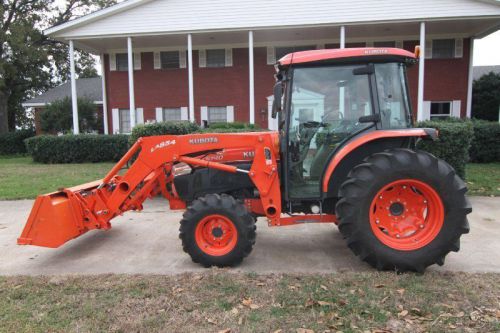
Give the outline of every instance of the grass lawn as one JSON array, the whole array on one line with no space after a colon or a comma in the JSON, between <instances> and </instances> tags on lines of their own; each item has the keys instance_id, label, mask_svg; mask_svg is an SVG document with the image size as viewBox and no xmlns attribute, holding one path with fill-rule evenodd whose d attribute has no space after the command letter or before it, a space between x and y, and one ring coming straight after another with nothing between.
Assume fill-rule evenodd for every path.
<instances>
[{"instance_id":1,"label":"grass lawn","mask_svg":"<svg viewBox=\"0 0 500 333\"><path fill-rule=\"evenodd\" d=\"M500 196L500 163L479 164L471 163L467 165L466 171L467 185L469 189L468 195L496 196Z\"/></svg>"},{"instance_id":2,"label":"grass lawn","mask_svg":"<svg viewBox=\"0 0 500 333\"><path fill-rule=\"evenodd\" d=\"M45 164L33 163L30 157L0 157L0 200L30 199L34 198L39 194L49 193L63 187L68 187L103 178L108 171L113 167L113 163L58 164L49 165ZM469 188L469 195L500 196L500 163L491 163L489 164L468 164L466 172L467 174L467 184Z\"/></svg>"},{"instance_id":3,"label":"grass lawn","mask_svg":"<svg viewBox=\"0 0 500 333\"><path fill-rule=\"evenodd\" d=\"M62 187L68 187L103 178L112 167L114 163L58 164L53 165L47 164L32 163L31 157L0 157L0 200L24 199L35 198L38 194L42 194L54 191Z\"/></svg>"},{"instance_id":4,"label":"grass lawn","mask_svg":"<svg viewBox=\"0 0 500 333\"><path fill-rule=\"evenodd\" d=\"M138 276L116 275L68 277L0 277L0 330L8 332L67 332L72 331L91 332L101 331L112 332L295 332L299 333L322 332L442 332L446 331L475 332L498 332L500 328L500 311L498 302L500 295L500 274L435 273L429 272L423 275L369 272L363 273L343 273L324 275L269 275L239 274L218 270L209 270L201 274L188 274L172 276Z\"/></svg>"}]
</instances>

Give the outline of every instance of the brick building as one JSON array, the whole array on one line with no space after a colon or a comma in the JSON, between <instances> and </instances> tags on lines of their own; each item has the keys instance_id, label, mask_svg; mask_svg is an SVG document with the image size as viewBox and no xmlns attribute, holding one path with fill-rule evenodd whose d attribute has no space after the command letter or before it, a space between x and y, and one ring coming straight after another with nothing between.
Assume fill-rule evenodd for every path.
<instances>
[{"instance_id":1,"label":"brick building","mask_svg":"<svg viewBox=\"0 0 500 333\"><path fill-rule=\"evenodd\" d=\"M473 41L497 30L500 26L500 2L491 0L423 0L414 2L353 0L347 1L314 0L310 1L224 0L205 1L197 0L128 0L108 8L47 30L46 35L70 44L70 50L74 47L89 51L101 57L105 131L109 133L128 132L136 123L166 120L191 120L202 124L223 121L238 121L256 123L265 128L276 128L276 123L270 117L271 94L274 81L274 65L277 59L289 52L308 49L354 47L398 47L413 51L416 45L421 45L424 50L418 65L409 70L412 108L418 119L442 117L466 117L470 115Z\"/></svg>"}]
</instances>

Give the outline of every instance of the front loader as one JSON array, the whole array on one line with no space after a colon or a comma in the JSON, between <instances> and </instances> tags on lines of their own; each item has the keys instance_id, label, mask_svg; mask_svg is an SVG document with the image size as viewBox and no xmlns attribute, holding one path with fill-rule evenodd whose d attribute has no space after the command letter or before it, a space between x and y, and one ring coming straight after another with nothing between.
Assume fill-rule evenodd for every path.
<instances>
[{"instance_id":1,"label":"front loader","mask_svg":"<svg viewBox=\"0 0 500 333\"><path fill-rule=\"evenodd\" d=\"M416 62L416 55L406 51L392 48L358 48L354 49L305 51L290 54L278 61L274 93L273 117L278 119L279 131L223 134L215 133L140 138L102 180L40 196L36 200L18 244L57 247L93 229L109 229L113 218L130 210L142 210L142 204L148 198L159 195L167 199L172 210L185 210L180 226L180 236L184 250L196 262L206 266L234 266L250 253L255 242L257 217L266 217L270 226L285 226L308 223L330 223L337 224L349 247L363 260L380 270L421 271L435 263L442 265L449 251L458 251L461 235L468 232L467 214L472 210L465 195L467 188L450 165L428 153L415 149L418 140L437 140L438 132L433 129L413 128L405 68ZM122 174L118 174L128 163L132 165Z\"/></svg>"}]
</instances>

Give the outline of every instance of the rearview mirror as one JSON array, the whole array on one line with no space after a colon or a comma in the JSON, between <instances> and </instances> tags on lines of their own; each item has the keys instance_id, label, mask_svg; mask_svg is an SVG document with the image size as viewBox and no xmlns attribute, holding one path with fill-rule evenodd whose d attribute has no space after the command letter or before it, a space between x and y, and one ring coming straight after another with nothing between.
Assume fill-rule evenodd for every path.
<instances>
[{"instance_id":1,"label":"rearview mirror","mask_svg":"<svg viewBox=\"0 0 500 333\"><path fill-rule=\"evenodd\" d=\"M273 91L274 98L273 102L272 111L272 118L276 118L278 111L279 113L282 109L282 103L283 86L281 81L278 81L275 85Z\"/></svg>"}]
</instances>

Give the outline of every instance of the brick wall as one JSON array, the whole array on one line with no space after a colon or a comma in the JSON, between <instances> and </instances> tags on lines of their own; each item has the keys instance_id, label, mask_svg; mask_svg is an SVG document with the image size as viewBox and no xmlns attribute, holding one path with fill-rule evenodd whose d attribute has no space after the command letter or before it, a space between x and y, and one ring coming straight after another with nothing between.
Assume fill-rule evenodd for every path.
<instances>
[{"instance_id":1,"label":"brick wall","mask_svg":"<svg viewBox=\"0 0 500 333\"><path fill-rule=\"evenodd\" d=\"M200 106L220 106L233 105L235 112L235 121L249 122L248 106L249 102L248 49L244 48L235 48L233 52L233 66L222 68L199 68L198 63L198 51L193 51L193 64L195 115L196 121L200 123ZM188 106L188 69L153 69L153 52L146 52L141 55L141 70L134 72L135 95L136 107L144 109L144 120L155 120L155 107L177 107ZM426 59L424 100L433 101L461 100L461 114L463 118L466 114L469 55L469 39L464 39L463 57L451 59ZM274 82L274 67L266 64L266 48L254 48L255 92L255 120L262 128L267 128L267 96L271 95ZM128 81L128 71L109 71L109 57L105 56L107 87L109 128L112 129L112 108L129 108ZM408 74L412 106L415 114L417 109L418 79L418 64L408 70ZM413 51L419 41L407 41L403 43L406 50Z\"/></svg>"}]
</instances>

